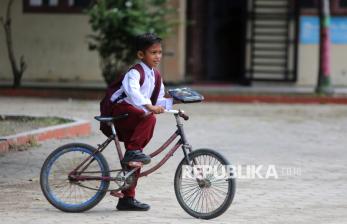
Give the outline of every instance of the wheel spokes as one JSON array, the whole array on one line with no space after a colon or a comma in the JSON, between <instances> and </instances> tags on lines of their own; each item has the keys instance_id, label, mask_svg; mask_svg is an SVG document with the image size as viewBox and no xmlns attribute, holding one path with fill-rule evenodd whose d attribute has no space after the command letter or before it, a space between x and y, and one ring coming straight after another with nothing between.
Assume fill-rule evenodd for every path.
<instances>
[{"instance_id":1,"label":"wheel spokes","mask_svg":"<svg viewBox=\"0 0 347 224\"><path fill-rule=\"evenodd\" d=\"M60 201L70 204L80 204L85 202L92 198L95 194L95 191L83 187L74 182L69 180L68 176L70 172L76 168L81 162L89 156L89 154L84 152L79 151L69 152L70 153L63 154L52 164L49 175L48 180L48 184L50 188L51 193ZM84 181L84 185L98 189L99 189L101 185L101 181L91 181L87 180L89 181ZM101 170L97 161L93 161L85 171L94 170ZM101 171L99 176L102 176Z\"/></svg>"},{"instance_id":2,"label":"wheel spokes","mask_svg":"<svg viewBox=\"0 0 347 224\"><path fill-rule=\"evenodd\" d=\"M181 172L181 177L179 189L180 189L180 193L184 202L189 208L198 213L209 213L213 212L222 206L229 192L229 182L225 179L216 178L214 174L203 174L203 180L205 184L199 184L198 181L194 175L191 178L182 176L182 169ZM206 155L202 155L194 158L196 162L195 166L210 166L214 168L214 171L221 172L221 169L224 169L223 164L216 158L212 156Z\"/></svg>"}]
</instances>

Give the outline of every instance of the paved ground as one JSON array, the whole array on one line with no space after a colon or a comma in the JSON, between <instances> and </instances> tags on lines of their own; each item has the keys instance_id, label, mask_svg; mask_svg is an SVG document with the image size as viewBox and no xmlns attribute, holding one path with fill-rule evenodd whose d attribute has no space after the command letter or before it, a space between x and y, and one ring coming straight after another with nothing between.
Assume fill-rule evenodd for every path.
<instances>
[{"instance_id":1,"label":"paved ground","mask_svg":"<svg viewBox=\"0 0 347 224\"><path fill-rule=\"evenodd\" d=\"M235 164L264 165L275 165L279 179L239 179L234 202L225 214L214 220L203 221L192 218L181 209L175 198L173 186L173 178L176 167L183 155L180 151L160 170L139 182L138 199L150 203L152 207L149 212L119 212L115 210L116 200L112 197L107 195L98 206L88 212L80 214L69 214L58 211L47 202L41 193L38 182L39 170L45 158L54 149L60 145L71 142L83 142L95 145L104 139L97 129L97 123L93 122L94 131L91 137L49 141L27 151L10 153L0 156L0 219L2 223L88 223L218 223L347 223L347 165L346 161L347 155L346 147L347 143L347 107L328 105L297 105L235 104L208 104L181 105L191 116L190 121L185 123L187 135L194 148L207 147L217 149ZM91 120L98 112L98 101L50 100L0 97L0 114L59 115L75 117ZM174 119L169 115L159 115L155 137L147 148L148 152L154 150L174 128ZM111 161L115 159L111 146L106 154Z\"/></svg>"}]
</instances>

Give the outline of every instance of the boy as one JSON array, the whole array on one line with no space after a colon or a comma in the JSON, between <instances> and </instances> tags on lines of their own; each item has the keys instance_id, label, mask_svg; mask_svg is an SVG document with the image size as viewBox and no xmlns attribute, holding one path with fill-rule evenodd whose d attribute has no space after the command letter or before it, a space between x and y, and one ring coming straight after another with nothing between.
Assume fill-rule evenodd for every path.
<instances>
[{"instance_id":1,"label":"boy","mask_svg":"<svg viewBox=\"0 0 347 224\"><path fill-rule=\"evenodd\" d=\"M137 37L136 40L137 56L140 62L130 69L125 75L122 81L122 85L118 90L114 92L110 98L112 110L112 116L128 113L128 117L116 121L115 125L119 139L124 142L126 150L122 164L127 164L131 161L141 162L147 165L151 160L149 156L145 155L142 151L152 137L156 121L155 114L163 113L165 109L172 109L173 100L169 98L164 98L164 87L159 73L155 68L159 65L162 55L161 39L155 35L150 33L146 33ZM147 204L135 200L135 189L140 169L136 174L136 179L134 185L128 189L122 191L124 197L119 199L117 206L117 210L138 211L146 211L151 207Z\"/></svg>"}]
</instances>

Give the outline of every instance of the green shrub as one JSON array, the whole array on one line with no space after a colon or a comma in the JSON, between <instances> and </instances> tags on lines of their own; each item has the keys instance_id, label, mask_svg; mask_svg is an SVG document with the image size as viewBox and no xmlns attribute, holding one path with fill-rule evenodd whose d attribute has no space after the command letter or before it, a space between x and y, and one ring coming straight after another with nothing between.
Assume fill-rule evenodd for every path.
<instances>
[{"instance_id":1,"label":"green shrub","mask_svg":"<svg viewBox=\"0 0 347 224\"><path fill-rule=\"evenodd\" d=\"M90 50L97 50L101 58L101 64L102 74L107 84L109 84L125 71L130 64L134 63L136 56L134 40L137 35L148 32L154 33L164 38L170 31L173 23L168 20L168 15L174 11L167 8L167 4L168 0L100 0L87 11L90 17L89 21L94 32L90 37L90 41L89 46Z\"/></svg>"}]
</instances>

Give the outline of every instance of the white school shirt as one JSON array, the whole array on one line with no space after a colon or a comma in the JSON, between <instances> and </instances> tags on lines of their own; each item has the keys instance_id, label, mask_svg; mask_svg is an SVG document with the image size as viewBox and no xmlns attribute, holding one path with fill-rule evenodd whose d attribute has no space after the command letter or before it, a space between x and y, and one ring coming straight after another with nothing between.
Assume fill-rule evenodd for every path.
<instances>
[{"instance_id":1,"label":"white school shirt","mask_svg":"<svg viewBox=\"0 0 347 224\"><path fill-rule=\"evenodd\" d=\"M142 62L140 64L144 70L144 81L142 86L140 86L140 73L136 69L132 69L126 73L122 82L121 88L114 93L111 97L111 101L113 102L125 91L126 97L119 101L120 102L124 101L138 108L148 112L148 110L143 106L147 104L152 104L150 99L154 89L155 85L155 77L154 70ZM173 98L164 98L165 93L164 88L163 82L161 80L161 86L156 105L161 106L168 110L172 109L173 102Z\"/></svg>"}]
</instances>

